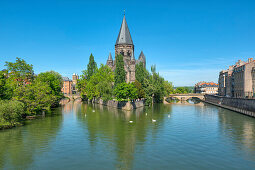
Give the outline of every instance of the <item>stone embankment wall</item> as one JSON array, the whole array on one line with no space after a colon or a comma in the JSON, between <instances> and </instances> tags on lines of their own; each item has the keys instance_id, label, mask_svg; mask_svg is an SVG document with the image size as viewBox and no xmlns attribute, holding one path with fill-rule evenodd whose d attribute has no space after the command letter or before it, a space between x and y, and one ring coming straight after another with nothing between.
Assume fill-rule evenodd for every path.
<instances>
[{"instance_id":1,"label":"stone embankment wall","mask_svg":"<svg viewBox=\"0 0 255 170\"><path fill-rule=\"evenodd\" d=\"M104 101L101 99L96 99L91 102L94 103L95 103L107 106L116 108L126 110L132 110L138 108L143 107L145 106L145 102L144 100L134 101L135 102L127 101L116 101L114 100Z\"/></svg>"},{"instance_id":2,"label":"stone embankment wall","mask_svg":"<svg viewBox=\"0 0 255 170\"><path fill-rule=\"evenodd\" d=\"M234 111L250 116L255 117L255 99L236 98L225 97L221 96L211 95L205 95L205 102L216 105L220 107L221 107Z\"/></svg>"}]
</instances>

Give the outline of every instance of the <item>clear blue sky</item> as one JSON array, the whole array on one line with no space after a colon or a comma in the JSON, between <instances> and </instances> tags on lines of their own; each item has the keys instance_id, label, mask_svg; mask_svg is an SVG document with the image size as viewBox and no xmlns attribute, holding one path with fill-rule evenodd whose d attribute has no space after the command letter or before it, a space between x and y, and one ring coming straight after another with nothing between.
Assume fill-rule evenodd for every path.
<instances>
[{"instance_id":1,"label":"clear blue sky","mask_svg":"<svg viewBox=\"0 0 255 170\"><path fill-rule=\"evenodd\" d=\"M0 0L0 69L4 68L4 61L15 61L15 57L20 57L33 64L35 72L38 73L50 70L54 70L69 78L75 72L80 74L86 67L90 53L94 54L96 62L105 64L110 50L114 55L114 46L121 24L124 8L126 12L127 21L135 47L135 57L137 58L142 49L147 59L148 70L152 64L156 64L157 70L166 79L173 82L175 86L193 85L200 80L217 82L219 70L226 69L228 65L233 64L239 59L245 60L249 57L255 57L255 1L235 0L225 1L221 0L198 0L150 1L118 0L114 1L56 0L26 1Z\"/></svg>"}]
</instances>

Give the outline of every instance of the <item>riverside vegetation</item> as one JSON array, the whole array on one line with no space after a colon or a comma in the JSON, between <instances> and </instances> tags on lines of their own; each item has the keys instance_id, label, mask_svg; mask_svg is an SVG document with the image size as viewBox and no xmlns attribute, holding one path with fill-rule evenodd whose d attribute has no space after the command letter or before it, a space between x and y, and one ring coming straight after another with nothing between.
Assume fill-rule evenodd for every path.
<instances>
[{"instance_id":1,"label":"riverside vegetation","mask_svg":"<svg viewBox=\"0 0 255 170\"><path fill-rule=\"evenodd\" d=\"M22 124L22 122L26 116L35 116L42 113L42 109L50 112L51 108L59 105L59 101L64 97L61 91L63 81L62 80L62 76L58 73L53 71L49 71L35 75L32 64L28 64L22 59L16 57L16 62L6 62L5 66L7 66L5 70L0 71L0 129L8 128Z\"/></svg>"},{"instance_id":2,"label":"riverside vegetation","mask_svg":"<svg viewBox=\"0 0 255 170\"><path fill-rule=\"evenodd\" d=\"M87 66L87 70L84 70L82 75L78 82L78 88L80 92L82 97L91 100L94 98L101 98L104 100L110 100L115 99L119 101L124 101L144 98L147 105L151 104L153 99L153 102L159 103L163 101L163 97L171 93L174 93L174 91L172 83L167 81L156 72L156 67L154 66L151 67L151 72L150 72L144 68L142 63L136 64L136 81L132 83L126 83L125 79L126 75L124 68L124 63L122 54L116 57L116 67L115 72L112 72L110 68L106 65L101 64L99 68L97 68L97 64L94 59L94 57L91 53L89 60L89 62Z\"/></svg>"}]
</instances>

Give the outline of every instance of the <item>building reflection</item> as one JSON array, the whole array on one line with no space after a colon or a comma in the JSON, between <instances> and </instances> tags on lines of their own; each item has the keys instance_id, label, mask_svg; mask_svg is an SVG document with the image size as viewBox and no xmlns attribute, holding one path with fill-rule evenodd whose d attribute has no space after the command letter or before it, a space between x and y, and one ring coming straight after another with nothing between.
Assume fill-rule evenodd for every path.
<instances>
[{"instance_id":1,"label":"building reflection","mask_svg":"<svg viewBox=\"0 0 255 170\"><path fill-rule=\"evenodd\" d=\"M218 108L218 115L221 128L221 133L227 137L231 139L236 146L241 149L246 151L246 153L249 153L249 158L253 159L254 162L255 158L255 123L254 118L249 117L244 115L221 108Z\"/></svg>"},{"instance_id":2,"label":"building reflection","mask_svg":"<svg viewBox=\"0 0 255 170\"><path fill-rule=\"evenodd\" d=\"M152 108L141 108L131 111L126 111L114 108L104 106L100 105L92 105L82 104L81 107L81 112L77 116L78 120L83 122L88 131L89 139L91 146L91 148L96 147L95 143L99 142L99 141L106 145L110 145L112 147L105 147L109 149L109 152L116 153L116 159L118 163L116 166L117 169L128 169L132 168L134 156L135 151L137 147L141 147L146 141L147 137L150 135L155 136L164 123L164 118L167 114L171 114L172 106L160 107L160 105L156 105ZM154 124L151 119L155 119L156 121ZM102 141L108 141L109 143L105 143ZM129 121L133 121L132 123Z\"/></svg>"}]
</instances>

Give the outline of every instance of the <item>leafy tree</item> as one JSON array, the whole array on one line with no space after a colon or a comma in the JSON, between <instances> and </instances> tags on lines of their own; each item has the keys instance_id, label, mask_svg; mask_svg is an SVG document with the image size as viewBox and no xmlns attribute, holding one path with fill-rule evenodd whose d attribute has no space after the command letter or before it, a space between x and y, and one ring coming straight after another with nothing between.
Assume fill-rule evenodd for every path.
<instances>
[{"instance_id":1,"label":"leafy tree","mask_svg":"<svg viewBox=\"0 0 255 170\"><path fill-rule=\"evenodd\" d=\"M114 92L116 97L118 101L129 99L137 99L138 95L137 89L136 89L134 85L135 84L129 83L124 82L119 84L115 87Z\"/></svg>"},{"instance_id":2,"label":"leafy tree","mask_svg":"<svg viewBox=\"0 0 255 170\"><path fill-rule=\"evenodd\" d=\"M145 69L142 62L141 62L137 64L136 63L135 72L135 77L137 81L143 84L144 80L144 77L145 79L148 75L148 71L147 73L146 67Z\"/></svg>"},{"instance_id":3,"label":"leafy tree","mask_svg":"<svg viewBox=\"0 0 255 170\"><path fill-rule=\"evenodd\" d=\"M111 99L113 94L113 85L114 77L113 73L110 68L106 65L101 64L100 68L98 70L95 74L92 75L90 79L87 79L85 78L87 73L85 70L83 73L82 78L78 83L78 87L80 92L81 91L82 96L86 95L89 99L93 99L95 97L102 97L104 101L105 100Z\"/></svg>"},{"instance_id":4,"label":"leafy tree","mask_svg":"<svg viewBox=\"0 0 255 170\"><path fill-rule=\"evenodd\" d=\"M5 93L6 89L6 81L7 77L5 72L4 71L0 71L0 99L5 99L6 97Z\"/></svg>"},{"instance_id":5,"label":"leafy tree","mask_svg":"<svg viewBox=\"0 0 255 170\"><path fill-rule=\"evenodd\" d=\"M87 79L91 79L90 78L97 70L97 65L94 59L94 57L91 53L89 60L89 62L87 66Z\"/></svg>"},{"instance_id":6,"label":"leafy tree","mask_svg":"<svg viewBox=\"0 0 255 170\"><path fill-rule=\"evenodd\" d=\"M174 91L173 87L172 82L164 81L165 95L167 96L174 93Z\"/></svg>"},{"instance_id":7,"label":"leafy tree","mask_svg":"<svg viewBox=\"0 0 255 170\"><path fill-rule=\"evenodd\" d=\"M175 93L182 94L191 93L194 91L188 87L178 87L175 89Z\"/></svg>"},{"instance_id":8,"label":"leafy tree","mask_svg":"<svg viewBox=\"0 0 255 170\"><path fill-rule=\"evenodd\" d=\"M125 82L126 74L125 70L124 69L124 63L123 56L121 55L117 55L116 60L116 66L114 76L114 82L115 84L113 85L117 86L122 83Z\"/></svg>"},{"instance_id":9,"label":"leafy tree","mask_svg":"<svg viewBox=\"0 0 255 170\"><path fill-rule=\"evenodd\" d=\"M23 102L25 105L27 115L28 114L34 114L41 113L41 110L44 109L50 110L51 106L56 103L56 100L58 100L57 96L53 95L52 89L51 88L46 82L36 81L35 83L26 85L27 86L20 86L14 90L14 94L13 99L16 100Z\"/></svg>"},{"instance_id":10,"label":"leafy tree","mask_svg":"<svg viewBox=\"0 0 255 170\"><path fill-rule=\"evenodd\" d=\"M27 64L24 60L17 57L15 63L11 62L6 62L5 66L7 67L8 73L9 78L12 79L15 84L19 86L22 85L26 84L31 83L32 79L33 81L34 75L33 66L31 64Z\"/></svg>"},{"instance_id":11,"label":"leafy tree","mask_svg":"<svg viewBox=\"0 0 255 170\"><path fill-rule=\"evenodd\" d=\"M136 79L134 83L133 83L136 89L137 89L138 97L139 98L144 98L145 97L145 93L143 89L142 84L138 81Z\"/></svg>"},{"instance_id":12,"label":"leafy tree","mask_svg":"<svg viewBox=\"0 0 255 170\"><path fill-rule=\"evenodd\" d=\"M58 105L60 99L63 98L63 92L62 94L61 90L63 83L63 81L62 76L58 73L54 71L49 71L42 73L38 74L38 75L35 80L37 82L43 82L48 84L52 91L51 90L52 94L53 95L57 97L57 100L55 101L55 105Z\"/></svg>"},{"instance_id":13,"label":"leafy tree","mask_svg":"<svg viewBox=\"0 0 255 170\"><path fill-rule=\"evenodd\" d=\"M0 129L7 128L21 124L19 122L21 121L24 114L24 105L22 102L5 100L0 100Z\"/></svg>"}]
</instances>

